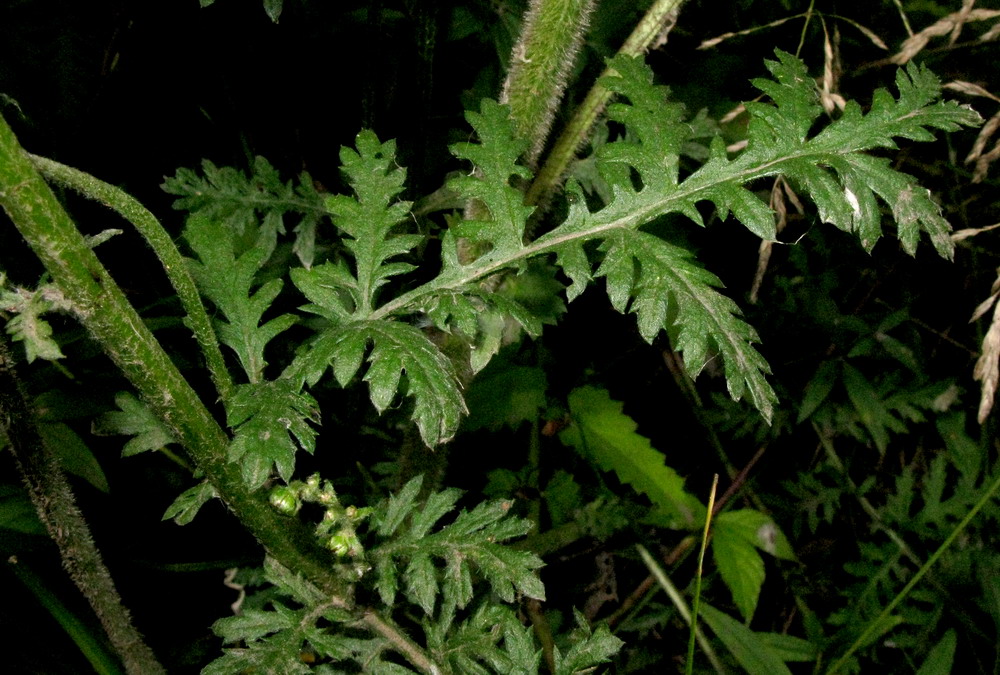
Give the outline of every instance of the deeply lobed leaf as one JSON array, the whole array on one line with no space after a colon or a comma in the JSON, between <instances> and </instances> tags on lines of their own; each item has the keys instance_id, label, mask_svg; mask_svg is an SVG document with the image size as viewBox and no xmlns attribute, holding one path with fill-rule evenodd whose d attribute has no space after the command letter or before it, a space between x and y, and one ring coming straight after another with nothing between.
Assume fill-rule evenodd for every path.
<instances>
[{"instance_id":1,"label":"deeply lobed leaf","mask_svg":"<svg viewBox=\"0 0 1000 675\"><path fill-rule=\"evenodd\" d=\"M270 257L276 247L276 231L266 226L259 228L254 245L238 255L234 235L225 225L202 214L195 214L188 219L184 234L186 240L198 256L198 260L189 260L190 270L201 291L225 315L226 321L219 321L217 325L220 340L235 351L250 381L254 384L262 379L265 365L264 349L271 340L296 322L296 318L289 314L278 316L260 325L263 316L280 292L283 281L273 278L255 291L257 273Z\"/></svg>"},{"instance_id":2,"label":"deeply lobed leaf","mask_svg":"<svg viewBox=\"0 0 1000 675\"><path fill-rule=\"evenodd\" d=\"M236 431L228 453L229 460L240 463L244 481L252 488L260 487L270 475L273 467L277 469L278 475L287 482L294 469L295 453L300 448L310 453L314 452L316 432L310 424L319 424L319 411L316 401L307 394L298 392L289 379L268 382L239 385L227 403L228 424Z\"/></svg>"},{"instance_id":3,"label":"deeply lobed leaf","mask_svg":"<svg viewBox=\"0 0 1000 675\"><path fill-rule=\"evenodd\" d=\"M424 442L431 446L448 441L455 433L462 415L467 412L453 365L423 332L413 326L390 320L356 322L324 331L296 361L290 369L290 375L300 382L315 383L330 366L341 385L346 385L360 369L370 343L369 367L363 378L368 382L372 404L381 412L391 404L400 386L402 374L406 374L406 393L414 398L413 419L417 424Z\"/></svg>"}]
</instances>

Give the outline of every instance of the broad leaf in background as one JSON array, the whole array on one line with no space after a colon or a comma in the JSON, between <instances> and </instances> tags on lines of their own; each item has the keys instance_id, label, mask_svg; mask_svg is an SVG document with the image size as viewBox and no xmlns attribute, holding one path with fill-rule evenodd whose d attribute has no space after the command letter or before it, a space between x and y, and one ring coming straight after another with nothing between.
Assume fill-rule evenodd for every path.
<instances>
[{"instance_id":1,"label":"broad leaf in background","mask_svg":"<svg viewBox=\"0 0 1000 675\"><path fill-rule=\"evenodd\" d=\"M796 560L788 541L772 519L762 513L752 510L735 510L721 513L713 519L711 545L715 561L723 580L732 593L735 604L747 623L752 619L765 576L764 562L757 549L786 560Z\"/></svg>"},{"instance_id":2,"label":"broad leaf in background","mask_svg":"<svg viewBox=\"0 0 1000 675\"><path fill-rule=\"evenodd\" d=\"M546 403L547 379L544 370L535 366L516 365L501 354L474 378L466 394L466 398L470 413L465 426L471 430L486 428L496 431L505 425L515 429L525 422L537 420Z\"/></svg>"},{"instance_id":3,"label":"broad leaf in background","mask_svg":"<svg viewBox=\"0 0 1000 675\"><path fill-rule=\"evenodd\" d=\"M700 606L699 618L705 622L749 675L792 675L785 663L787 661L813 661L816 657L816 648L810 642L789 636L771 633L757 633L720 611L703 602Z\"/></svg>"},{"instance_id":4,"label":"broad leaf in background","mask_svg":"<svg viewBox=\"0 0 1000 675\"><path fill-rule=\"evenodd\" d=\"M592 387L582 387L571 392L568 399L572 424L559 434L562 442L572 447L606 471L614 471L621 481L649 498L655 507L649 518L651 522L674 529L694 529L704 520L705 508L698 499L684 490L684 480L671 468L665 465L665 456L651 446L648 439L636 433L636 423L622 412L623 403L611 399L605 390Z\"/></svg>"},{"instance_id":5,"label":"broad leaf in background","mask_svg":"<svg viewBox=\"0 0 1000 675\"><path fill-rule=\"evenodd\" d=\"M200 260L189 260L190 270L201 291L225 315L226 321L218 321L217 328L220 340L235 351L251 383L261 382L265 365L264 350L268 342L295 323L297 318L289 314L280 315L261 325L262 317L280 292L283 284L280 279L272 279L254 291L256 274L272 254L276 244L276 230L266 223L258 229L254 245L238 256L234 233L220 221L211 220L208 216L199 213L188 217L184 237Z\"/></svg>"},{"instance_id":6,"label":"broad leaf in background","mask_svg":"<svg viewBox=\"0 0 1000 675\"><path fill-rule=\"evenodd\" d=\"M109 489L108 480L94 454L80 436L69 426L60 422L47 422L38 424L38 430L46 446L57 458L62 469L85 480L100 491L107 493Z\"/></svg>"},{"instance_id":7,"label":"broad leaf in background","mask_svg":"<svg viewBox=\"0 0 1000 675\"><path fill-rule=\"evenodd\" d=\"M916 675L950 675L953 671L953 665L957 642L957 636L953 629L947 631L938 643L933 648Z\"/></svg>"}]
</instances>

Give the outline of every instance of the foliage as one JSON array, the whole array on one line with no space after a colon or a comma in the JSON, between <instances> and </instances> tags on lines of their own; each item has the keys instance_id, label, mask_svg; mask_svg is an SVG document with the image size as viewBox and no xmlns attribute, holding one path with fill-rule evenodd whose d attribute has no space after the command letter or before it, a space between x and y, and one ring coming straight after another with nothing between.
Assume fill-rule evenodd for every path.
<instances>
[{"instance_id":1,"label":"foliage","mask_svg":"<svg viewBox=\"0 0 1000 675\"><path fill-rule=\"evenodd\" d=\"M671 3L573 2L574 21L560 25L558 1L321 3L266 1L236 10L202 0L204 21L231 11L255 12L246 25L307 41L322 34L322 61L352 60L335 78L307 75L308 56L269 79L257 70L249 117L282 106L300 117L273 126L297 139L271 144L260 128L237 128L244 169L203 159L200 170L179 169L161 185L185 216L178 240L136 201L88 175L25 153L0 119L0 199L18 230L1 241L0 319L23 351L26 389L0 399L0 445L53 457L109 500L131 493L138 540L162 537L145 518L175 520L196 567L227 567L226 586L241 593L231 616L218 617L182 666L209 672L533 673L640 672L729 667L777 674L808 662L816 672L939 672L996 659L988 621L999 623L994 494L1000 489L988 429L970 434L966 352L983 350L976 373L989 389L993 334L946 315L959 288L986 287L977 269L993 267L987 244L967 245L990 201L988 123L969 155L975 174L919 144L946 136L952 156L982 119L969 107L946 99L917 42L993 19L988 10L939 11L939 23L915 32L897 2L882 13L906 24L890 94L875 66L847 75L836 64L882 41L869 27L810 4L792 38L774 4L752 3L756 28L722 35L705 47L784 34L763 78L758 60L719 51L672 74L673 92L662 86L662 47L679 14ZM116 229L85 238L69 218L88 223L91 207L46 189L36 173L108 205L140 229L177 293L158 287L147 254ZM31 520L16 486L0 485L0 544L29 558L51 497L31 489L42 520ZM344 115L358 100L357 120L312 120L310 106L278 92L286 75L291 89L337 91ZM731 69L752 82L735 113L720 81ZM708 600L690 631L700 655L684 658L688 596ZM711 555L704 573L688 557L707 519ZM364 129L336 153L331 128L357 129L360 120L379 131ZM740 279L750 248L760 251L752 290ZM532 32L545 11L554 11L560 35ZM814 79L808 36L823 48L824 74ZM30 107L0 91L0 103L31 123ZM702 487L723 471L724 494L707 501ZM324 128L323 140L293 155L312 126ZM63 558L94 543L67 541L55 532ZM986 97L979 85L951 81L948 90ZM147 625L171 626L165 610L140 616ZM517 80L538 68L545 84L527 88ZM227 542L239 523L258 543ZM24 239L46 269L16 254ZM32 411L29 434L9 401ZM964 183L987 179L977 205ZM228 507L227 521L205 505L218 497ZM106 466L115 454L131 458L119 472ZM938 257L917 256L924 234ZM465 101L464 111L442 109L444 99ZM213 103L195 108L214 125Z\"/></svg>"}]
</instances>

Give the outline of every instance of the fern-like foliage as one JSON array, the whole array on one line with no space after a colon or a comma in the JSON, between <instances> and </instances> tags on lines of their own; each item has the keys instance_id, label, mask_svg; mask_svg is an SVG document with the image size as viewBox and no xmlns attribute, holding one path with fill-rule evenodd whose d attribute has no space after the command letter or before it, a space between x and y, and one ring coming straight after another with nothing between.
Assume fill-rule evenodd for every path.
<instances>
[{"instance_id":1,"label":"fern-like foliage","mask_svg":"<svg viewBox=\"0 0 1000 675\"><path fill-rule=\"evenodd\" d=\"M369 556L375 565L379 595L386 605L392 605L400 586L398 571L405 560L405 589L408 599L429 615L434 614L436 596L442 597L442 615L449 616L472 601L472 571L477 570L490 583L494 593L506 602L512 602L517 592L536 599L544 599L544 589L534 572L543 564L533 553L505 548L502 543L528 533L530 522L505 516L512 505L507 501L484 502L471 511L464 511L451 523L431 534L432 528L453 509L461 493L453 489L433 494L420 506L417 501L422 479L412 480L392 499L376 520L378 534L383 537L394 537L393 542L380 547ZM435 563L435 558L444 563L444 574Z\"/></svg>"},{"instance_id":2,"label":"fern-like foliage","mask_svg":"<svg viewBox=\"0 0 1000 675\"><path fill-rule=\"evenodd\" d=\"M262 381L265 365L264 349L273 338L293 325L297 320L292 314L284 314L261 323L264 314L281 291L283 284L281 279L272 279L257 289L257 273L270 257L276 246L276 229L266 224L253 228L255 240L252 246L241 251L237 245L236 236L225 224L205 214L196 214L189 217L184 233L186 240L199 259L188 264L201 293L214 303L226 319L215 324L221 341L235 352L250 382L255 383Z\"/></svg>"},{"instance_id":3,"label":"fern-like foliage","mask_svg":"<svg viewBox=\"0 0 1000 675\"><path fill-rule=\"evenodd\" d=\"M272 466L276 468L280 477L287 482L293 473L296 450L300 448L310 453L314 450L316 432L310 423L319 424L319 411L316 401L308 394L297 391L289 379L279 379L269 382L239 385L226 405L229 426L235 430L235 436L229 448L229 460L240 463L244 480L252 489L261 486L271 474Z\"/></svg>"},{"instance_id":4,"label":"fern-like foliage","mask_svg":"<svg viewBox=\"0 0 1000 675\"><path fill-rule=\"evenodd\" d=\"M513 602L516 594L541 599L545 594L536 573L542 562L532 553L512 550L502 544L527 532L530 524L509 514L511 502L487 502L469 511L462 511L445 525L441 520L454 513L459 491L446 490L418 500L421 479L410 481L400 492L374 509L368 551L354 553L357 559L371 564L355 566L354 583L374 589L383 604L384 616L398 614L403 621L407 612L422 611L427 656L434 672L468 675L538 672L542 652L531 631L511 609L494 600L472 606L473 586L482 578L501 602ZM355 629L374 609L330 598L307 581L268 558L262 571L270 589L257 601L249 597L240 615L218 620L213 629L230 647L202 672L219 675L246 672L314 672L301 657L328 668L337 666L377 673L415 673L387 657L395 646L381 634L366 635ZM580 629L553 655L558 675L586 672L614 655L623 643L602 626L592 630L580 616ZM400 602L400 589L407 603Z\"/></svg>"},{"instance_id":5,"label":"fern-like foliage","mask_svg":"<svg viewBox=\"0 0 1000 675\"><path fill-rule=\"evenodd\" d=\"M405 391L415 398L414 419L426 444L435 445L453 437L465 407L453 365L421 330L397 321L373 317L379 288L393 277L413 270L413 265L395 259L421 242L420 236L393 232L407 216L409 204L393 199L402 189L405 172L395 165L393 142L381 143L372 132L363 132L357 138L357 151L345 148L341 154L343 169L356 195L352 197L338 195L326 201L338 228L351 238L344 243L355 263L352 270L345 261L328 262L310 269L293 269L292 281L311 302L302 309L323 316L330 324L288 370L288 375L300 382L315 383L330 366L337 380L344 386L355 376L366 357L370 364L363 378L369 383L372 402L381 413L393 401L405 372Z\"/></svg>"},{"instance_id":6,"label":"fern-like foliage","mask_svg":"<svg viewBox=\"0 0 1000 675\"><path fill-rule=\"evenodd\" d=\"M316 253L316 227L327 214L322 197L315 187L308 173L302 172L297 184L282 181L277 170L264 157L257 157L249 176L231 167L218 167L208 160L202 162L201 175L190 169L180 168L174 177L167 178L162 185L163 190L179 197L174 203L174 208L200 214L210 219L224 224L238 237L255 236L260 222L264 222L267 228L282 233L286 231L286 218L291 213L299 217L293 231L295 235L294 251L304 266L311 267Z\"/></svg>"},{"instance_id":7,"label":"fern-like foliage","mask_svg":"<svg viewBox=\"0 0 1000 675\"><path fill-rule=\"evenodd\" d=\"M414 399L414 418L427 445L450 440L465 409L456 368L426 333L400 319L421 313L438 328L467 342L471 372L479 372L500 349L506 324L513 320L531 334L539 333L543 318L485 281L500 272L525 271L528 259L551 255L568 280L567 298L575 299L595 278L604 278L613 307L636 314L640 334L649 342L665 332L694 376L712 359L721 359L731 397L747 397L770 422L776 397L766 378L769 366L753 345L759 338L733 301L718 291L721 283L685 249L642 230L642 226L669 213L681 214L701 225L700 202L711 202L722 217L732 214L759 237L774 238L774 214L746 185L759 178L782 174L816 203L820 218L857 235L869 251L883 232L878 199L889 205L904 249L912 254L923 231L943 256L952 255L947 225L927 191L868 150L895 147L895 139L930 140L932 129L951 130L980 122L975 112L950 102L936 102L940 87L934 75L913 64L897 76L898 97L878 91L868 112L849 102L841 117L822 128L817 92L801 61L780 51L767 65L775 79L754 82L772 101L747 104L750 120L746 149L731 159L720 138L713 139L705 164L683 177L678 157L703 125L686 124L682 107L669 103L641 60L617 56L605 85L620 96L607 113L627 131L620 139L603 144L595 162L610 199L592 212L575 182L568 185L569 208L564 221L532 242L524 239L530 213L514 183L531 177L516 161L523 151L504 107L490 101L466 115L479 141L453 145L453 154L474 164L470 173L453 180L449 186L472 205L472 220L454 222L442 236L440 274L422 285L392 296L414 267L404 259L423 239L404 231L410 205L398 199L406 173L395 164L395 148L369 132L359 134L355 148L342 150L343 170L355 194L330 197L325 205L342 237L343 253L320 265L291 270L292 281L310 302L302 308L327 322L283 374L300 386L315 384L329 368L342 386L363 370L376 409L385 410L400 392ZM262 313L280 288L271 281L252 294L251 281L279 228L273 216L252 234L251 242L231 255L225 238L193 245L202 260L201 275L208 296L226 316L221 338L236 350L253 383L259 380L265 343L294 320L283 315L259 326ZM245 186L229 174L214 169L204 183L186 174L170 188L188 195L188 207L209 208L197 191L210 188L231 197ZM459 253L467 240L482 254L471 261ZM245 211L218 213L247 228ZM239 281L239 291L215 268L219 262Z\"/></svg>"},{"instance_id":8,"label":"fern-like foliage","mask_svg":"<svg viewBox=\"0 0 1000 675\"><path fill-rule=\"evenodd\" d=\"M922 467L917 461L904 466L885 492L884 503L877 509L874 533L858 538L858 556L843 565L850 581L840 592L849 603L829 616L830 623L841 628L843 634L853 638L860 626L873 619L911 577L920 563L956 526L982 497L983 491L995 478L995 465L987 472L982 465L983 444L970 438L965 430L965 413L951 413L940 417L937 426L945 445L943 449L928 453L929 461ZM988 506L967 527L969 540L984 542L982 547L950 547L942 556L928 582L919 585L900 603L885 630L897 626L891 635L895 644L916 659L931 646L931 638L948 618L951 596L957 592L966 592L996 574L996 529L1000 514L994 506ZM896 542L885 536L884 531L896 532ZM905 551L896 543L901 539L909 548ZM882 499L871 490L869 497ZM869 655L877 660L880 654Z\"/></svg>"},{"instance_id":9,"label":"fern-like foliage","mask_svg":"<svg viewBox=\"0 0 1000 675\"><path fill-rule=\"evenodd\" d=\"M8 286L6 276L0 271L0 311L14 314L6 323L5 329L13 341L23 343L28 364L36 359L53 360L64 358L59 345L52 335L52 328L48 321L42 318L42 314L57 310L68 311L70 306L59 289L50 284L43 285L33 291L27 289Z\"/></svg>"},{"instance_id":10,"label":"fern-like foliage","mask_svg":"<svg viewBox=\"0 0 1000 675\"><path fill-rule=\"evenodd\" d=\"M751 346L757 334L739 318L737 306L713 289L719 283L667 242L635 232L637 227L667 213L678 212L701 224L698 202L711 201L723 218L731 213L753 232L766 239L774 239L774 219L769 207L744 185L760 177L783 174L816 202L821 219L858 234L869 251L881 234L881 218L875 195L890 205L904 249L913 254L921 231L927 231L938 252L949 258L951 251L948 227L930 196L913 178L892 169L887 161L863 153L869 149L894 146L894 137L928 141L931 128L947 130L980 123L976 112L949 102L933 103L940 88L932 73L913 65L897 76L898 100L880 90L866 115L856 103L849 104L843 116L811 139L808 134L822 112L813 83L800 60L778 51L778 60L767 64L776 79L754 81L774 102L747 104L751 118L746 150L730 160L720 139L713 140L709 161L685 179L680 181L677 156L688 135L678 106L665 102L664 93L651 85L651 73L639 60L620 57L611 62L617 75L606 78L605 85L628 100L609 106L609 116L623 123L631 133L620 141L604 145L598 160L604 178L612 187L613 199L600 211L589 212L577 187L570 185L571 203L567 220L533 244L555 249L558 263L571 280L570 299L584 290L594 272L583 243L594 238L602 239L605 257L596 274L605 277L613 305L636 312L643 337L650 339L661 329L679 333L675 339L690 372L697 373L716 352L723 356L730 393L737 399L746 393L768 420L776 397L764 378L768 366ZM638 173L642 185L636 190L628 178L629 167Z\"/></svg>"}]
</instances>

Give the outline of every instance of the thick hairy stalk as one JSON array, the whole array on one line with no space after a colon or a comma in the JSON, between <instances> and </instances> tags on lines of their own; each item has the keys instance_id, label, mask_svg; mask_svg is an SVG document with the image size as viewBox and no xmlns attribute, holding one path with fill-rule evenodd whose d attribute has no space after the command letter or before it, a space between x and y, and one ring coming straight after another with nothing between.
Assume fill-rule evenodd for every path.
<instances>
[{"instance_id":1,"label":"thick hairy stalk","mask_svg":"<svg viewBox=\"0 0 1000 675\"><path fill-rule=\"evenodd\" d=\"M44 445L33 419L23 388L14 371L14 364L5 339L0 335L0 433L6 436L15 458L17 466L41 521L58 548L64 566L73 582L88 601L128 673L134 675L153 675L166 672L131 621L130 613L122 603L113 581L92 538L89 528L75 501L72 491L57 461Z\"/></svg>"},{"instance_id":2,"label":"thick hairy stalk","mask_svg":"<svg viewBox=\"0 0 1000 675\"><path fill-rule=\"evenodd\" d=\"M74 309L74 314L196 461L228 507L279 563L302 574L345 610L351 606L343 582L334 574L331 554L320 546L312 532L295 519L277 514L263 493L247 489L237 464L226 460L229 439L135 311L35 168L4 119L0 116L0 203ZM427 658L417 666L431 673ZM398 635L398 644L408 643L407 637ZM373 612L360 610L363 621ZM392 626L380 626L391 633ZM411 643L409 651L419 650Z\"/></svg>"},{"instance_id":3,"label":"thick hairy stalk","mask_svg":"<svg viewBox=\"0 0 1000 675\"><path fill-rule=\"evenodd\" d=\"M226 400L233 386L209 318L195 284L174 241L151 212L127 193L86 173L42 157L29 155L30 159L40 173L48 179L73 190L110 208L134 225L150 246L163 265L166 274L177 293L188 318L189 324L203 352L209 372L221 398Z\"/></svg>"},{"instance_id":4,"label":"thick hairy stalk","mask_svg":"<svg viewBox=\"0 0 1000 675\"><path fill-rule=\"evenodd\" d=\"M273 512L264 497L252 493L243 485L238 466L226 460L228 437L185 380L107 272L18 143L8 124L0 117L0 203L72 306L78 319L193 456L230 508L284 566L304 571L318 586L332 591L337 587L328 570L328 557L304 528L293 528L290 521Z\"/></svg>"},{"instance_id":5,"label":"thick hairy stalk","mask_svg":"<svg viewBox=\"0 0 1000 675\"><path fill-rule=\"evenodd\" d=\"M598 81L591 89L553 146L527 192L525 202L534 205L545 202L561 180L578 149L587 139L594 124L610 98L612 93ZM683 0L656 0L618 52L630 56L638 56L662 40L673 26ZM606 69L602 77L613 73L612 69Z\"/></svg>"},{"instance_id":6,"label":"thick hairy stalk","mask_svg":"<svg viewBox=\"0 0 1000 675\"><path fill-rule=\"evenodd\" d=\"M561 100L576 56L582 43L595 0L532 0L524 18L520 38L515 45L500 102L509 104L516 131L519 137L530 143L526 162L533 168L541 154L557 108Z\"/></svg>"}]
</instances>

